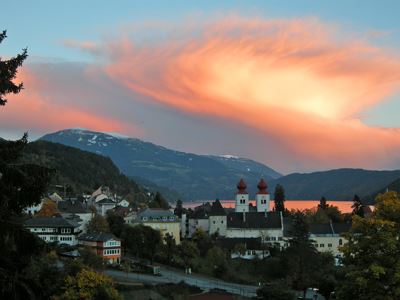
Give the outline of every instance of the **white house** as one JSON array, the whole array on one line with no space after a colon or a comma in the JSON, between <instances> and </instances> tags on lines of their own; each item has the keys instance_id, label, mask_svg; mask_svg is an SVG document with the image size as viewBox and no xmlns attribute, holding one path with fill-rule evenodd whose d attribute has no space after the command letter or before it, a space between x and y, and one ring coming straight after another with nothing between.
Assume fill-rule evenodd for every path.
<instances>
[{"instance_id":1,"label":"white house","mask_svg":"<svg viewBox=\"0 0 400 300\"><path fill-rule=\"evenodd\" d=\"M80 232L79 229L79 225L60 216L55 216L53 217L38 217L29 219L25 222L24 227L36 234L43 240L49 243L53 242L57 242L61 244L67 244L73 246L77 244L77 236Z\"/></svg>"}]
</instances>

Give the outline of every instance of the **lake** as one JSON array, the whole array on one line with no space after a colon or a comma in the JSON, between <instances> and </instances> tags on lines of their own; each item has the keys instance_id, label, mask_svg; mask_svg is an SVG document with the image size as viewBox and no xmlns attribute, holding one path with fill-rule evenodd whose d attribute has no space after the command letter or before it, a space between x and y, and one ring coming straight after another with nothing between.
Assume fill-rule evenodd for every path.
<instances>
[{"instance_id":1,"label":"lake","mask_svg":"<svg viewBox=\"0 0 400 300\"><path fill-rule=\"evenodd\" d=\"M297 209L301 210L315 208L319 205L319 200L285 200L285 208L289 209L289 210L293 209ZM352 211L351 207L353 203L352 201L329 201L328 199L327 204L334 206L337 206L339 210L343 213L347 213ZM186 202L182 205L186 208L193 208L207 202L211 203L215 200L205 200L203 201ZM228 208L235 208L235 200L220 200L223 207ZM274 202L272 199L270 202L270 209L274 208ZM255 201L250 199L250 201L255 207Z\"/></svg>"}]
</instances>

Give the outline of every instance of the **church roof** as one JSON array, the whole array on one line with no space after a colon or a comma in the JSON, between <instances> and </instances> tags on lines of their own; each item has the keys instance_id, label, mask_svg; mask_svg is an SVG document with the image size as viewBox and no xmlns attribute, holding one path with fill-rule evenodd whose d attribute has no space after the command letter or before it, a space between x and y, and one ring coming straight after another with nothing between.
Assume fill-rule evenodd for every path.
<instances>
[{"instance_id":1,"label":"church roof","mask_svg":"<svg viewBox=\"0 0 400 300\"><path fill-rule=\"evenodd\" d=\"M281 216L279 212L267 212L266 214L263 212L249 212L245 213L245 219L244 217L244 213L239 212L235 212L229 214L227 218L227 228L242 228L255 229L259 228L266 229L270 228L271 229L282 229Z\"/></svg>"},{"instance_id":2,"label":"church roof","mask_svg":"<svg viewBox=\"0 0 400 300\"><path fill-rule=\"evenodd\" d=\"M222 205L218 199L212 203L211 209L209 213L210 216L225 216L226 214L225 210L222 206Z\"/></svg>"}]
</instances>

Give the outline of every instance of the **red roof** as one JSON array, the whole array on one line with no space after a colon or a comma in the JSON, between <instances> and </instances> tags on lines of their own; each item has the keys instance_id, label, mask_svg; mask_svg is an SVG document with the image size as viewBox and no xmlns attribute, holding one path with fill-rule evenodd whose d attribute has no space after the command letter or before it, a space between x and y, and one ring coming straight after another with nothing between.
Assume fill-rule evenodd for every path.
<instances>
[{"instance_id":1,"label":"red roof","mask_svg":"<svg viewBox=\"0 0 400 300\"><path fill-rule=\"evenodd\" d=\"M242 177L237 185L238 193L239 194L247 194L246 187L247 189L247 186L244 180L243 179Z\"/></svg>"},{"instance_id":2,"label":"red roof","mask_svg":"<svg viewBox=\"0 0 400 300\"><path fill-rule=\"evenodd\" d=\"M257 186L259 190L258 194L268 194L267 188L268 186L265 180L262 178L258 184Z\"/></svg>"}]
</instances>

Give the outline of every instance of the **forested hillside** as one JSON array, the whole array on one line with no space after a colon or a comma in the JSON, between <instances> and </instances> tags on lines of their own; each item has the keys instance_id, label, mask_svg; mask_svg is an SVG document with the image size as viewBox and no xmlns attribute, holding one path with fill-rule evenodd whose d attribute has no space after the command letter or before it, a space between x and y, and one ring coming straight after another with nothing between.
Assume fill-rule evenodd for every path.
<instances>
[{"instance_id":1,"label":"forested hillside","mask_svg":"<svg viewBox=\"0 0 400 300\"><path fill-rule=\"evenodd\" d=\"M63 145L44 141L38 141L27 144L22 160L27 163L34 163L54 169L54 173L49 190L52 191L58 190L59 193L64 193L63 189L55 186L67 186L66 192L73 195L81 193L90 193L101 185L109 186L111 190L118 194L140 202L147 201L149 197L146 190L131 179L122 174L119 170L113 163L110 158Z\"/></svg>"}]
</instances>

